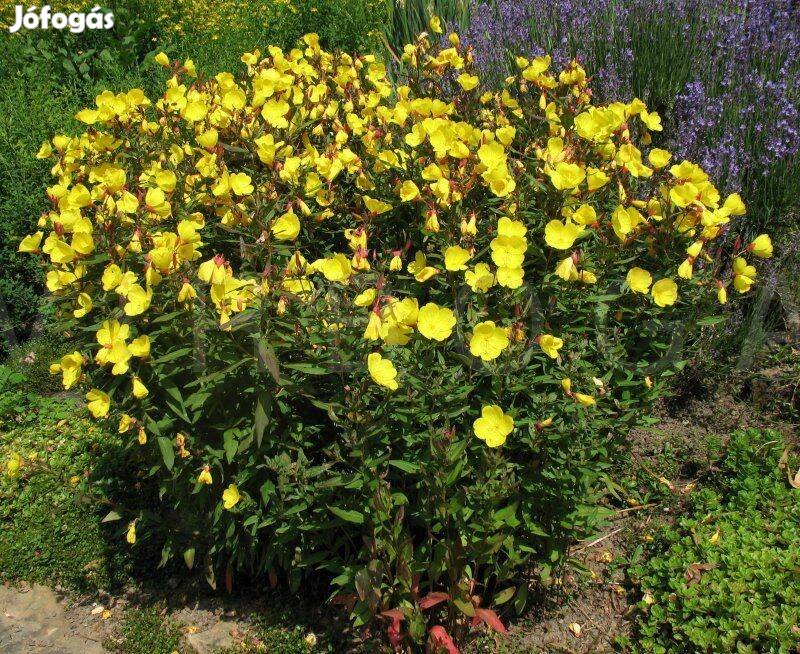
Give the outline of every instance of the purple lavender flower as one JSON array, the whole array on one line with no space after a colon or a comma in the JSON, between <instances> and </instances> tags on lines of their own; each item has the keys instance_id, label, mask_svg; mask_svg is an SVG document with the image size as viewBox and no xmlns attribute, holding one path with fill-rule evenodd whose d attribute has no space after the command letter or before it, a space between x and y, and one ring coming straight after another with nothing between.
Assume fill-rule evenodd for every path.
<instances>
[{"instance_id":1,"label":"purple lavender flower","mask_svg":"<svg viewBox=\"0 0 800 654\"><path fill-rule=\"evenodd\" d=\"M599 101L629 100L638 95L663 116L667 127L663 133L674 137L662 144L673 149L677 157L695 160L717 179L724 190L743 190L754 196L770 176L797 176L800 162L800 3L792 0L634 0L473 0L470 25L461 39L474 48L477 65L484 75L505 76L513 55L533 56L549 52L556 66L562 66L575 56L592 76L592 87Z\"/></svg>"}]
</instances>

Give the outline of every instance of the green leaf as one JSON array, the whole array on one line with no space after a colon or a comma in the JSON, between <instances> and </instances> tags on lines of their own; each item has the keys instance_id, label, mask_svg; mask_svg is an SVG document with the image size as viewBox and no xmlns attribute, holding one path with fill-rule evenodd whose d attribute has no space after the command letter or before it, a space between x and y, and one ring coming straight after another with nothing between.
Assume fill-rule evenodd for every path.
<instances>
[{"instance_id":1,"label":"green leaf","mask_svg":"<svg viewBox=\"0 0 800 654\"><path fill-rule=\"evenodd\" d=\"M473 605L470 601L458 598L454 598L453 603L460 612L465 615L472 618L475 614L475 610Z\"/></svg>"},{"instance_id":2,"label":"green leaf","mask_svg":"<svg viewBox=\"0 0 800 654\"><path fill-rule=\"evenodd\" d=\"M328 509L335 515L341 519L356 524L363 524L365 519L363 514L354 510L348 510L333 506L328 506Z\"/></svg>"},{"instance_id":3,"label":"green leaf","mask_svg":"<svg viewBox=\"0 0 800 654\"><path fill-rule=\"evenodd\" d=\"M282 367L313 375L323 375L328 374L328 370L324 368L307 363L285 363Z\"/></svg>"},{"instance_id":4,"label":"green leaf","mask_svg":"<svg viewBox=\"0 0 800 654\"><path fill-rule=\"evenodd\" d=\"M271 345L263 337L259 339L257 348L258 354L259 364L268 370L277 385L281 383L279 366L277 358Z\"/></svg>"},{"instance_id":5,"label":"green leaf","mask_svg":"<svg viewBox=\"0 0 800 654\"><path fill-rule=\"evenodd\" d=\"M232 462L237 452L239 444L235 430L230 429L223 432L223 445L228 463Z\"/></svg>"},{"instance_id":6,"label":"green leaf","mask_svg":"<svg viewBox=\"0 0 800 654\"><path fill-rule=\"evenodd\" d=\"M272 406L271 399L271 395L265 391L261 391L258 396L254 414L254 422L253 433L255 437L257 446L260 447L265 430L268 424Z\"/></svg>"},{"instance_id":7,"label":"green leaf","mask_svg":"<svg viewBox=\"0 0 800 654\"><path fill-rule=\"evenodd\" d=\"M515 587L512 586L501 591L495 594L493 600L492 605L501 605L507 602L514 596L517 591Z\"/></svg>"},{"instance_id":8,"label":"green leaf","mask_svg":"<svg viewBox=\"0 0 800 654\"><path fill-rule=\"evenodd\" d=\"M413 463L401 460L389 460L388 464L393 466L405 472L410 473L415 473L419 472L418 464Z\"/></svg>"},{"instance_id":9,"label":"green leaf","mask_svg":"<svg viewBox=\"0 0 800 654\"><path fill-rule=\"evenodd\" d=\"M157 439L158 446L161 452L163 461L167 469L171 471L173 467L175 458L173 446L171 440L160 435Z\"/></svg>"},{"instance_id":10,"label":"green leaf","mask_svg":"<svg viewBox=\"0 0 800 654\"><path fill-rule=\"evenodd\" d=\"M171 362L193 352L195 347L184 347L172 351L162 356L151 361L151 365L156 365Z\"/></svg>"}]
</instances>

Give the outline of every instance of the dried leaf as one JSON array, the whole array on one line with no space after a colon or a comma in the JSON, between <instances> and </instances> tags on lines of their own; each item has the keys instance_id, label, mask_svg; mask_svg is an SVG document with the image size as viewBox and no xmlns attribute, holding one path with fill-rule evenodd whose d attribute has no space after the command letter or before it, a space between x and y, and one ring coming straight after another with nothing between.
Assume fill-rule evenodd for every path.
<instances>
[{"instance_id":1,"label":"dried leaf","mask_svg":"<svg viewBox=\"0 0 800 654\"><path fill-rule=\"evenodd\" d=\"M792 487L796 489L800 489L800 467L796 473L795 473L794 477L791 476L791 472L787 472L788 479L789 483Z\"/></svg>"},{"instance_id":2,"label":"dried leaf","mask_svg":"<svg viewBox=\"0 0 800 654\"><path fill-rule=\"evenodd\" d=\"M684 578L687 583L687 586L691 586L699 582L704 572L714 569L716 566L715 564L701 563L696 562L689 565L684 573Z\"/></svg>"}]
</instances>

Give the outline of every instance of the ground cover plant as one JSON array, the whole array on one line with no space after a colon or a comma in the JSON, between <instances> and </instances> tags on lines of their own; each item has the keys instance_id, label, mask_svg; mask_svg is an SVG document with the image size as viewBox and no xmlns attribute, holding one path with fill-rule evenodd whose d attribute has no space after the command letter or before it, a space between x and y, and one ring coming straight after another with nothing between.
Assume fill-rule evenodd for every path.
<instances>
[{"instance_id":1,"label":"ground cover plant","mask_svg":"<svg viewBox=\"0 0 800 654\"><path fill-rule=\"evenodd\" d=\"M717 465L717 471L705 488L690 496L690 511L671 525L665 526L649 547L648 555L628 570L641 589L640 615L632 643L633 651L661 653L683 651L791 652L797 650L800 601L797 590L798 532L796 462L788 456L785 440L779 433L750 431L734 433Z\"/></svg>"},{"instance_id":2,"label":"ground cover plant","mask_svg":"<svg viewBox=\"0 0 800 654\"><path fill-rule=\"evenodd\" d=\"M773 253L769 236L732 243L723 237L746 208L737 193L722 197L701 167L648 145L662 122L641 100L594 106L585 71L576 63L552 72L550 57L515 60L516 74L499 86L481 81L470 53L453 33L441 48L425 35L404 48L400 76L392 80L375 56L327 52L313 33L288 52L276 47L244 54L240 71L206 76L191 62L156 56L165 71L167 89L157 96L139 89L103 93L76 117L87 126L83 134L55 136L37 154L51 163L54 182L47 190L52 208L19 247L44 259L58 323L75 349L52 366L66 389L83 388L90 412L123 435L129 458L126 466L157 485L159 503L139 506L131 493L119 534L132 546L163 542L163 557L205 569L209 582L232 588L241 572L298 587L309 574L322 572L332 579L335 601L348 607L356 626L379 626L393 645L425 642L448 647L479 623L504 632L496 608L526 606L530 583L517 575L526 566L546 581L571 543L596 529L604 511L597 506L614 453L677 363L670 347L674 335L709 322L730 293L746 293L759 277L754 262ZM443 32L435 17L429 30Z\"/></svg>"},{"instance_id":3,"label":"ground cover plant","mask_svg":"<svg viewBox=\"0 0 800 654\"><path fill-rule=\"evenodd\" d=\"M55 584L80 592L92 591L119 583L128 564L122 549L109 554L107 534L100 522L102 507L98 502L100 488L94 487L95 497L89 498L84 494L87 479L104 454L119 447L118 437L85 417L74 420L77 409L76 400L41 396L33 380L6 366L0 366L0 449L4 474L0 482L0 578L4 581L27 580L33 582Z\"/></svg>"}]
</instances>

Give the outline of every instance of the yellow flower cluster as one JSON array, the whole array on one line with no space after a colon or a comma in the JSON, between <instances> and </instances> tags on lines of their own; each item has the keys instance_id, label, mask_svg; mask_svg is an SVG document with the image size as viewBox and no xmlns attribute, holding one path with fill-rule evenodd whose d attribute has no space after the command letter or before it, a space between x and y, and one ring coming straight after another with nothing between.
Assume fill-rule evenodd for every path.
<instances>
[{"instance_id":1,"label":"yellow flower cluster","mask_svg":"<svg viewBox=\"0 0 800 654\"><path fill-rule=\"evenodd\" d=\"M68 388L79 381L90 360L113 380L114 403L125 409L120 431L138 426L139 442L148 441L135 411L149 395L142 381L150 356L149 330L155 317L173 311L214 315L221 339L236 331L238 316L254 311L280 317L291 306L330 307L332 287L355 318L330 315L318 322L323 332L356 332L365 376L390 392L403 388L405 373L394 353L418 339L442 349L461 339L477 365L495 366L497 358L517 356L528 343L536 343L547 361L559 360L568 343L558 334L528 334L506 309L516 305L521 287L552 275L566 292L588 293L609 272L595 251L624 252L628 271L618 281L629 300L660 308L681 302L684 287L717 294L722 303L730 280L740 293L751 287L757 272L745 257L772 255L766 234L737 253L731 275L723 273L710 248L745 207L737 194L723 198L700 167L687 161L670 165L671 153L657 148L641 151L662 123L640 100L594 107L584 71L575 62L559 73L550 72L550 57L517 60L518 70L499 90L483 89L469 52L452 33L448 47L436 50L424 35L402 53L408 83L393 83L375 56L325 52L313 33L288 53L276 47L243 55L246 74L197 78L193 64L156 57L170 74L162 97L150 99L140 90L99 94L95 106L77 114L88 129L78 136L57 136L42 146L38 157L52 158L55 183L46 190L52 206L19 250L41 254L48 266L47 286L84 325L98 325L90 353L73 352L53 367ZM474 434L492 448L504 444L515 422L499 405L486 404L474 424ZM112 399L105 390L91 389L88 408L97 418L109 414ZM563 392L581 406L592 407L597 398L573 391L570 378L562 378ZM240 501L235 484L226 489L226 508ZM198 466L200 484L211 484L209 468ZM464 292L477 309L464 311ZM457 82L446 91L447 76Z\"/></svg>"}]
</instances>

